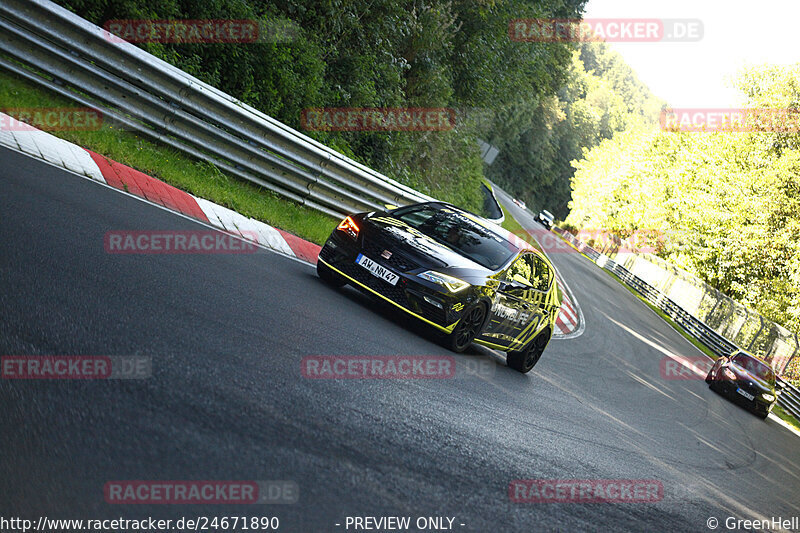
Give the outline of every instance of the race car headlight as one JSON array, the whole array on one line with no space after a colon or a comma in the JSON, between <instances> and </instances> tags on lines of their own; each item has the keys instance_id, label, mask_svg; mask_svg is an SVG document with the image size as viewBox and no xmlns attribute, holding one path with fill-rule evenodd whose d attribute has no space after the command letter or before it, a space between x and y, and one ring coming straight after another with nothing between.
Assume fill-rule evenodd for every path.
<instances>
[{"instance_id":1,"label":"race car headlight","mask_svg":"<svg viewBox=\"0 0 800 533\"><path fill-rule=\"evenodd\" d=\"M729 379L734 380L736 380L736 376L735 373L728 368L723 368L723 375Z\"/></svg>"},{"instance_id":2,"label":"race car headlight","mask_svg":"<svg viewBox=\"0 0 800 533\"><path fill-rule=\"evenodd\" d=\"M762 393L762 398L768 402L771 402L775 400L775 396L771 394L767 393Z\"/></svg>"},{"instance_id":3,"label":"race car headlight","mask_svg":"<svg viewBox=\"0 0 800 533\"><path fill-rule=\"evenodd\" d=\"M467 288L470 284L457 278L433 271L427 271L417 275L420 277L427 280L447 288L450 292L455 293Z\"/></svg>"},{"instance_id":4,"label":"race car headlight","mask_svg":"<svg viewBox=\"0 0 800 533\"><path fill-rule=\"evenodd\" d=\"M348 216L337 226L337 230L344 232L354 239L357 238L359 232L359 228L350 216Z\"/></svg>"}]
</instances>

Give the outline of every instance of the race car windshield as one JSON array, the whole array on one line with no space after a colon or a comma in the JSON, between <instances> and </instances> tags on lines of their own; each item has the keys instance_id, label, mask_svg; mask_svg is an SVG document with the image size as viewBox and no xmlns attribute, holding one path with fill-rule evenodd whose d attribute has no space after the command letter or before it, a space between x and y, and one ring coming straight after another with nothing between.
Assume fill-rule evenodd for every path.
<instances>
[{"instance_id":1,"label":"race car windshield","mask_svg":"<svg viewBox=\"0 0 800 533\"><path fill-rule=\"evenodd\" d=\"M494 270L498 269L520 250L510 242L456 210L448 208L439 208L429 205L398 211L392 215L437 241L447 246L463 256L487 268Z\"/></svg>"},{"instance_id":2,"label":"race car windshield","mask_svg":"<svg viewBox=\"0 0 800 533\"><path fill-rule=\"evenodd\" d=\"M739 353L732 358L733 362L759 378L771 382L775 382L775 377L771 368L758 360L743 353Z\"/></svg>"}]
</instances>

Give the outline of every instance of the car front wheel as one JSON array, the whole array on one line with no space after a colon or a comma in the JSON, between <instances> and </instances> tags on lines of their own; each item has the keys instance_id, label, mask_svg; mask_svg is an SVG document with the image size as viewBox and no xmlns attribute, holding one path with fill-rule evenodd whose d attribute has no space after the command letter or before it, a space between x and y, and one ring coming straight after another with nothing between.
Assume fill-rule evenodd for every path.
<instances>
[{"instance_id":1,"label":"car front wheel","mask_svg":"<svg viewBox=\"0 0 800 533\"><path fill-rule=\"evenodd\" d=\"M486 309L484 305L480 304L476 304L464 313L454 329L448 336L446 343L449 348L453 351L459 353L463 352L480 332L486 316Z\"/></svg>"},{"instance_id":2,"label":"car front wheel","mask_svg":"<svg viewBox=\"0 0 800 533\"><path fill-rule=\"evenodd\" d=\"M522 373L527 373L537 364L550 338L551 333L548 327L530 342L523 350L508 352L507 357L507 366Z\"/></svg>"}]
</instances>

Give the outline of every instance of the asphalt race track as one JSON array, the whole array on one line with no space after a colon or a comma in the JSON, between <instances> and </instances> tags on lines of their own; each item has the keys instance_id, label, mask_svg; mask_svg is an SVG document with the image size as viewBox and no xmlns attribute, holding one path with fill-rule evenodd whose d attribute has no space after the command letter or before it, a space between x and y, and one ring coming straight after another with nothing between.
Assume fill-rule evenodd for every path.
<instances>
[{"instance_id":1,"label":"asphalt race track","mask_svg":"<svg viewBox=\"0 0 800 533\"><path fill-rule=\"evenodd\" d=\"M576 253L553 254L553 260L580 303L586 323L585 333L576 339L553 341L535 369L526 376L506 368L501 358L480 348L456 357L457 369L454 379L313 380L301 376L301 358L312 355L453 355L405 318L350 289L335 290L321 283L311 266L264 250L253 254L146 255L105 253L102 239L109 230L206 230L201 224L0 147L0 355L132 355L152 357L152 377L141 380L0 380L0 516L90 519L198 516L278 516L282 531L344 531L347 516L451 516L455 531L617 530L652 531L707 531L707 519L800 517L800 440L773 420L761 420L710 391L702 380L665 380L658 364L668 354L697 356L696 349L608 275ZM104 483L114 480L291 480L299 486L299 502L285 505L112 505L103 500ZM516 503L509 500L509 482L518 479L653 479L663 483L663 500L656 503Z\"/></svg>"}]
</instances>

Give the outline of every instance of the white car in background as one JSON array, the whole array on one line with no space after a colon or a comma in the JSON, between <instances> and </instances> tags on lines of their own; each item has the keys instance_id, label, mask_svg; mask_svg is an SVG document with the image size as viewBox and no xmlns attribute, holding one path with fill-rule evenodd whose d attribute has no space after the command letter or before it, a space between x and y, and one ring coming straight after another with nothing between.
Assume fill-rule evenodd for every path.
<instances>
[{"instance_id":1,"label":"white car in background","mask_svg":"<svg viewBox=\"0 0 800 533\"><path fill-rule=\"evenodd\" d=\"M535 218L536 220L545 226L548 230L552 228L554 221L554 216L550 212L546 210L542 210Z\"/></svg>"}]
</instances>

